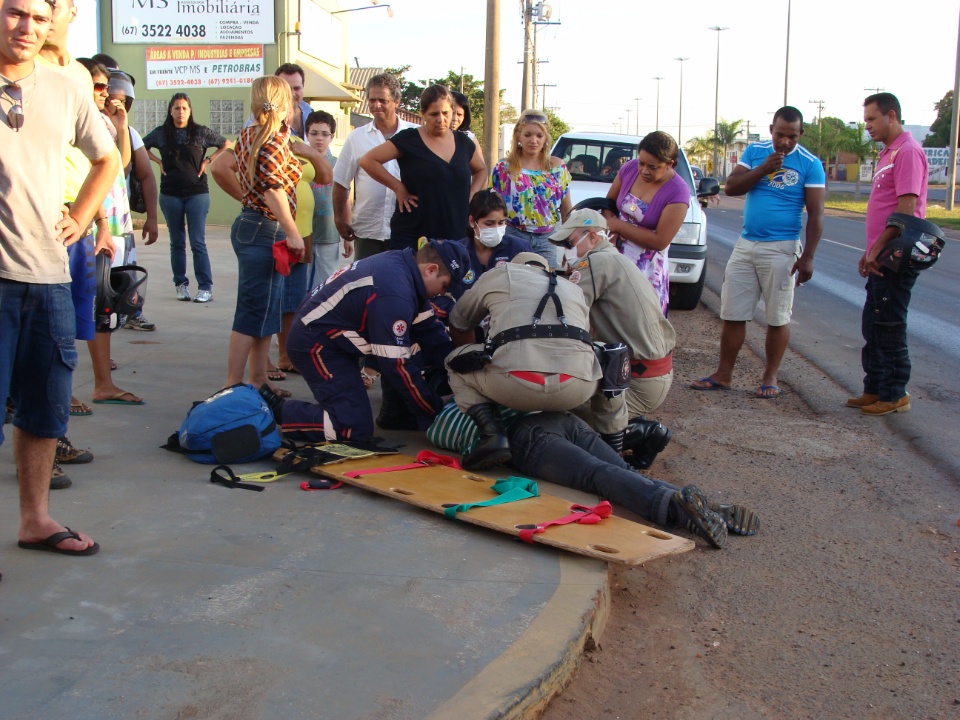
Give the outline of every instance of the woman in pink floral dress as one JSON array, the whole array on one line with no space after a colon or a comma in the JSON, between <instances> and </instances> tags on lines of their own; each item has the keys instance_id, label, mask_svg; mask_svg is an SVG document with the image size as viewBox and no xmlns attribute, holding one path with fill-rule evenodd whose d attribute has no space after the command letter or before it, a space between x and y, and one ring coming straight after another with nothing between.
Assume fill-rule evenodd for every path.
<instances>
[{"instance_id":1,"label":"woman in pink floral dress","mask_svg":"<svg viewBox=\"0 0 960 720\"><path fill-rule=\"evenodd\" d=\"M677 144L669 134L659 131L646 135L638 146L638 158L625 163L621 168L606 197L615 201L618 209L618 217L612 217L612 212L607 213L609 230L618 235L622 241L621 252L633 261L649 280L658 294L663 314L667 315L669 300L669 281L668 248L683 222L687 212L691 191L686 182L675 170L679 153Z\"/></svg>"}]
</instances>

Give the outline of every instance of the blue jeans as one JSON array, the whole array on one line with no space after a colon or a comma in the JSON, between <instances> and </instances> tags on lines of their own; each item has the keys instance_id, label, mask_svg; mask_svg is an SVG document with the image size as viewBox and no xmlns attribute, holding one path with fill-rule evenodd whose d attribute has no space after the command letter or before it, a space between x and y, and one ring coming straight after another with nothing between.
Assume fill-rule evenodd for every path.
<instances>
[{"instance_id":1,"label":"blue jeans","mask_svg":"<svg viewBox=\"0 0 960 720\"><path fill-rule=\"evenodd\" d=\"M506 235L515 238L525 240L530 244L532 251L544 257L548 262L551 270L557 269L559 265L558 258L558 246L547 239L551 233L533 233L522 230L508 224L506 231Z\"/></svg>"},{"instance_id":2,"label":"blue jeans","mask_svg":"<svg viewBox=\"0 0 960 720\"><path fill-rule=\"evenodd\" d=\"M641 517L662 526L668 525L669 503L679 488L668 483L646 477L629 466L597 433L578 418L568 413L544 412L527 416L514 424L509 431L512 455L511 465L523 474L600 496L635 513Z\"/></svg>"},{"instance_id":3,"label":"blue jeans","mask_svg":"<svg viewBox=\"0 0 960 720\"><path fill-rule=\"evenodd\" d=\"M71 397L72 374L77 365L75 312L69 284L33 284L0 279L0 398L11 397L16 408L13 423L19 429L39 438L59 438L66 433ZM0 426L0 444L4 438Z\"/></svg>"},{"instance_id":4,"label":"blue jeans","mask_svg":"<svg viewBox=\"0 0 960 720\"><path fill-rule=\"evenodd\" d=\"M863 390L865 394L877 394L881 401L889 402L897 400L905 395L911 372L911 366L906 336L908 308L912 289L919 273L908 269L898 273L884 267L881 276L869 275L866 284L866 297L862 317L862 333L865 343L861 354L862 366L864 371Z\"/></svg>"},{"instance_id":5,"label":"blue jeans","mask_svg":"<svg viewBox=\"0 0 960 720\"><path fill-rule=\"evenodd\" d=\"M234 222L231 229L231 242L238 261L238 284L236 309L232 330L254 338L262 338L278 333L281 329L281 305L285 278L274 270L273 243L286 239L277 221L270 220L256 211L244 209Z\"/></svg>"},{"instance_id":6,"label":"blue jeans","mask_svg":"<svg viewBox=\"0 0 960 720\"><path fill-rule=\"evenodd\" d=\"M159 194L159 203L166 222L170 237L173 278L175 286L188 285L186 261L186 237L188 231L197 286L201 290L212 290L212 274L210 262L205 242L205 224L210 204L210 196L207 192L196 195L181 197Z\"/></svg>"}]
</instances>

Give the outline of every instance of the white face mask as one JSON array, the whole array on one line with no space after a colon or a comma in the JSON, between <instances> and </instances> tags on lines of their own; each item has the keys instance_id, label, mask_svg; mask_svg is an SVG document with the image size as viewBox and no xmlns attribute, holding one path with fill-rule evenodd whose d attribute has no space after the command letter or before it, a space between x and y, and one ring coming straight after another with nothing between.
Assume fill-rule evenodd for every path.
<instances>
[{"instance_id":1,"label":"white face mask","mask_svg":"<svg viewBox=\"0 0 960 720\"><path fill-rule=\"evenodd\" d=\"M589 234L583 234L576 244L569 248L564 250L564 256L567 266L571 268L575 266L579 260L577 249L579 246L588 235Z\"/></svg>"},{"instance_id":2,"label":"white face mask","mask_svg":"<svg viewBox=\"0 0 960 720\"><path fill-rule=\"evenodd\" d=\"M489 248L496 247L501 243L506 231L506 226L499 226L487 228L480 228L477 225L478 233L478 238L482 245Z\"/></svg>"}]
</instances>

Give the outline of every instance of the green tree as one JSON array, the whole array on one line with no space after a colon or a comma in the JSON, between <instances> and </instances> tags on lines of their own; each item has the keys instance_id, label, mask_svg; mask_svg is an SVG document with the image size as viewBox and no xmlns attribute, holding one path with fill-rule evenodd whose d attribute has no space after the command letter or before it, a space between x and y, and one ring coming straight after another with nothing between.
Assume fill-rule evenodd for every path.
<instances>
[{"instance_id":1,"label":"green tree","mask_svg":"<svg viewBox=\"0 0 960 720\"><path fill-rule=\"evenodd\" d=\"M714 143L712 135L708 135L694 137L687 141L685 148L688 157L694 164L704 168L708 167L707 161L712 158ZM707 174L712 175L714 171L711 169Z\"/></svg>"},{"instance_id":2,"label":"green tree","mask_svg":"<svg viewBox=\"0 0 960 720\"><path fill-rule=\"evenodd\" d=\"M743 120L728 121L722 118L717 122L716 134L711 136L711 141L722 154L723 158L727 158L727 151L730 145L734 144L741 131ZM718 168L713 168L713 174L717 177ZM722 166L725 175L725 159Z\"/></svg>"},{"instance_id":3,"label":"green tree","mask_svg":"<svg viewBox=\"0 0 960 720\"><path fill-rule=\"evenodd\" d=\"M827 186L829 186L829 172L832 159L837 165L839 153L844 150L844 145L847 140L849 129L842 119L834 117L824 117L818 122L804 123L804 133L800 139L800 144L815 154L824 162L827 179Z\"/></svg>"},{"instance_id":4,"label":"green tree","mask_svg":"<svg viewBox=\"0 0 960 720\"><path fill-rule=\"evenodd\" d=\"M406 74L410 69L411 65L405 65L392 68L385 68L384 72L391 74L398 78L401 86L401 99L399 105L400 108L409 112L419 114L419 106L420 96L425 88L407 79Z\"/></svg>"},{"instance_id":5,"label":"green tree","mask_svg":"<svg viewBox=\"0 0 960 720\"><path fill-rule=\"evenodd\" d=\"M937 113L937 117L930 127L931 134L926 137L922 143L924 147L950 147L950 130L952 121L953 91L949 90L941 100L934 104L934 108Z\"/></svg>"},{"instance_id":6,"label":"green tree","mask_svg":"<svg viewBox=\"0 0 960 720\"><path fill-rule=\"evenodd\" d=\"M844 152L848 152L854 154L857 158L859 164L862 164L865 159L877 156L877 144L871 140L865 132L865 127L864 123L858 123L855 128L850 127L846 127L841 149ZM858 200L861 196L861 186L860 173L857 173L855 196Z\"/></svg>"},{"instance_id":7,"label":"green tree","mask_svg":"<svg viewBox=\"0 0 960 720\"><path fill-rule=\"evenodd\" d=\"M545 113L548 119L548 126L552 140L554 141L562 135L570 131L570 126L551 110L547 109Z\"/></svg>"}]
</instances>

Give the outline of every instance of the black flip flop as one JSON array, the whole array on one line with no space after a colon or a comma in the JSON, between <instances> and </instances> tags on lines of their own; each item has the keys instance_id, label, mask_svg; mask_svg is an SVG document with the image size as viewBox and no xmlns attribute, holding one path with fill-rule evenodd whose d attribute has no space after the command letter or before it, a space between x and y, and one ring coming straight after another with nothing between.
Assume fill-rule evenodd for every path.
<instances>
[{"instance_id":1,"label":"black flip flop","mask_svg":"<svg viewBox=\"0 0 960 720\"><path fill-rule=\"evenodd\" d=\"M58 532L38 542L30 542L18 541L18 546L23 549L44 551L73 556L86 556L93 555L99 552L100 547L98 543L94 543L92 546L80 551L60 548L56 546L61 542L67 539L73 539L82 541L79 535L74 532L67 527L65 531Z\"/></svg>"}]
</instances>

